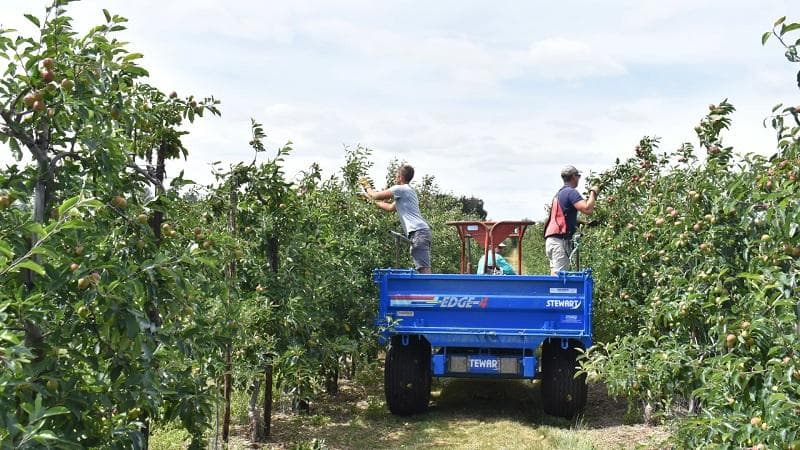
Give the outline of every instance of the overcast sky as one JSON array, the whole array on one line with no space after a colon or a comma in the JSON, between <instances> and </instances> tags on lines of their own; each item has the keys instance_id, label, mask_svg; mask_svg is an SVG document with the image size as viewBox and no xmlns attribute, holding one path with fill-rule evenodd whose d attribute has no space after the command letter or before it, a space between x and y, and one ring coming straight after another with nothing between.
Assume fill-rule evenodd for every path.
<instances>
[{"instance_id":1,"label":"overcast sky","mask_svg":"<svg viewBox=\"0 0 800 450\"><path fill-rule=\"evenodd\" d=\"M222 100L222 118L204 118L189 128L187 175L199 182L211 182L209 162L250 160L249 118L263 122L273 149L291 139L295 149L286 166L291 177L316 160L329 174L343 165L343 146L364 145L374 150L373 178L383 180L387 162L394 157L414 164L418 175L433 174L445 191L483 198L491 219L542 218L543 208L560 185L559 167L570 163L585 171L607 169L617 157L628 158L641 135L662 136L664 149L672 149L687 141L697 144L693 129L710 104L728 97L738 110L724 142L744 151L768 154L775 148L773 134L760 123L775 103L800 104L800 91L793 80L798 67L787 62L775 41L762 48L760 38L780 15L800 21L800 0L619 0L507 1L335 1L83 0L68 8L80 32L103 21L102 7L131 19L123 38L130 42L129 50L144 53L143 66L151 72L151 83L167 92L214 96ZM45 0L0 0L0 24L33 33L22 12L43 13Z\"/></svg>"}]
</instances>

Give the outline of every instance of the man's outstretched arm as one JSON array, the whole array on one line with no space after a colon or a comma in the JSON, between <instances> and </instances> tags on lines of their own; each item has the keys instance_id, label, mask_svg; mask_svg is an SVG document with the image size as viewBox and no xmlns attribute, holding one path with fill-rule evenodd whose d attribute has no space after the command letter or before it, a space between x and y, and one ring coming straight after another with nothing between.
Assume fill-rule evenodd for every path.
<instances>
[{"instance_id":1,"label":"man's outstretched arm","mask_svg":"<svg viewBox=\"0 0 800 450\"><path fill-rule=\"evenodd\" d=\"M392 203L381 201L374 201L375 205L384 210L387 211L391 212L396 210L396 204L392 202Z\"/></svg>"},{"instance_id":2,"label":"man's outstretched arm","mask_svg":"<svg viewBox=\"0 0 800 450\"><path fill-rule=\"evenodd\" d=\"M360 180L360 183L364 190L366 195L371 199L376 200L385 200L393 198L393 193L389 190L379 191L375 191L371 186L367 180Z\"/></svg>"}]
</instances>

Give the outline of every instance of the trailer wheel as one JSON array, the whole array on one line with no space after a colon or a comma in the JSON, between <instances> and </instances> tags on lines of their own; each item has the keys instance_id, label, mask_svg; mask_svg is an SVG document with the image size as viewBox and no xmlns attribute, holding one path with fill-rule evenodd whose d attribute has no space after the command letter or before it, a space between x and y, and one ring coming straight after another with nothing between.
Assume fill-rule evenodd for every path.
<instances>
[{"instance_id":1,"label":"trailer wheel","mask_svg":"<svg viewBox=\"0 0 800 450\"><path fill-rule=\"evenodd\" d=\"M401 416L405 416L423 412L427 409L430 397L432 372L431 367L431 347L427 340L418 336L409 336L408 345L403 345L401 336L393 336L387 351L384 373L384 390L387 403L390 413Z\"/></svg>"},{"instance_id":2,"label":"trailer wheel","mask_svg":"<svg viewBox=\"0 0 800 450\"><path fill-rule=\"evenodd\" d=\"M574 347L583 347L576 341L570 340L568 349L561 349L559 338L543 344L542 355L542 377L541 388L544 412L550 415L571 419L581 412L585 406L587 398L586 374L574 377L578 370L577 357L580 353Z\"/></svg>"}]
</instances>

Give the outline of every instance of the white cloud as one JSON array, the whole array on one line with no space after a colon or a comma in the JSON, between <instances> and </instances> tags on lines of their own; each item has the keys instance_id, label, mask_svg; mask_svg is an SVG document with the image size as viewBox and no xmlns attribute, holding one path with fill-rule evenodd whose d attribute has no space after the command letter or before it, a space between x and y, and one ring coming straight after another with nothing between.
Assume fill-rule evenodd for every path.
<instances>
[{"instance_id":1,"label":"white cloud","mask_svg":"<svg viewBox=\"0 0 800 450\"><path fill-rule=\"evenodd\" d=\"M622 75L627 72L623 65L607 55L601 53L586 43L572 39L560 37L556 37L534 42L527 51L524 62L530 64L535 73L546 78L551 78L571 80L596 76L607 76Z\"/></svg>"},{"instance_id":2,"label":"white cloud","mask_svg":"<svg viewBox=\"0 0 800 450\"><path fill-rule=\"evenodd\" d=\"M711 103L728 96L738 109L727 142L745 150L771 151L774 136L760 124L774 102L796 102L798 93L791 79L797 69L785 63L777 46L761 47L759 37L780 14L800 18L800 4L794 0L729 0L650 2L627 0L575 2L476 4L457 2L382 2L350 1L242 2L141 0L136 2L88 0L71 4L70 11L82 31L102 20L101 7L131 18L124 36L131 48L146 54L143 63L152 73L151 82L167 92L213 94L222 100L223 118L203 118L188 128L189 161L174 164L198 181L210 182L209 162L221 159L231 163L254 157L248 146L250 116L265 124L271 148L293 140L295 150L286 162L290 176L317 160L329 172L343 164L342 146L360 143L374 149L374 178L383 180L386 163L394 156L416 165L420 174L435 174L443 189L483 198L493 218L538 218L559 183L559 167L569 162L589 171L607 168L616 157L628 157L642 135L662 136L665 151L695 138L692 129ZM3 0L0 4L0 22L30 31L20 13L42 11L49 0Z\"/></svg>"}]
</instances>

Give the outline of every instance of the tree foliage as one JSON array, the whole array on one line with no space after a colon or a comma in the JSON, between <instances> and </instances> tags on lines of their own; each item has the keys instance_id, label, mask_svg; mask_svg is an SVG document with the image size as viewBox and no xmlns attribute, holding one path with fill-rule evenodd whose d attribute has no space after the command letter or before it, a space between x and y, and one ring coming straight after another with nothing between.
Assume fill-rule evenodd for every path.
<instances>
[{"instance_id":1,"label":"tree foliage","mask_svg":"<svg viewBox=\"0 0 800 450\"><path fill-rule=\"evenodd\" d=\"M395 264L395 244L388 231L397 227L397 218L378 210L357 195L357 181L370 167L370 151L362 146L346 150L342 171L328 177L314 164L294 180L284 172L284 160L292 154L289 143L265 161L264 127L253 121L250 146L257 155L253 162L215 168L216 183L199 187L179 173L168 178L166 161L191 156L181 140L197 117L219 114L217 99L165 93L147 83L148 71L138 64L141 56L115 37L127 20L104 10L106 22L80 35L67 13L68 0L55 0L42 17L26 16L40 31L38 38L20 36L13 30L0 30L0 53L5 69L0 80L0 143L7 145L18 162L0 171L0 443L4 448L61 447L145 448L154 423L177 422L193 436L189 447L201 449L222 402L220 387L232 377L234 388L258 390L259 375L267 364L275 368L275 387L298 404L308 406L325 385L330 388L343 364L374 359L377 349L372 325L376 295L370 271ZM442 192L430 176L418 184L425 214L435 227L435 266L442 271L458 267L452 233L442 223L464 216L457 198ZM410 266L407 247L397 253L401 266Z\"/></svg>"},{"instance_id":2,"label":"tree foliage","mask_svg":"<svg viewBox=\"0 0 800 450\"><path fill-rule=\"evenodd\" d=\"M800 209L798 203L800 168L800 124L796 107L776 106L769 121L779 137L776 152L768 158L753 154L737 155L723 143L722 133L731 126L732 105L724 101L709 107L709 113L695 129L706 158L699 157L694 146L688 143L671 153L659 153L659 139L644 137L636 148L636 155L591 179L603 187L604 197L596 211L604 225L586 232L584 255L596 275L595 332L600 344L589 351L585 367L591 378L603 378L612 393L638 400L648 420L677 419L676 446L683 448L711 447L728 448L796 448L800 443L800 353L800 286ZM784 44L789 33L800 25L778 23L776 33ZM793 46L787 46L787 58L796 63Z\"/></svg>"}]
</instances>

